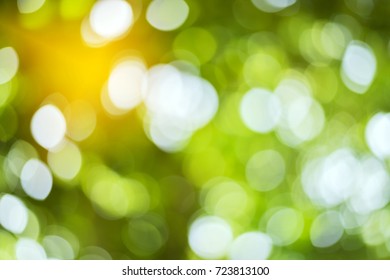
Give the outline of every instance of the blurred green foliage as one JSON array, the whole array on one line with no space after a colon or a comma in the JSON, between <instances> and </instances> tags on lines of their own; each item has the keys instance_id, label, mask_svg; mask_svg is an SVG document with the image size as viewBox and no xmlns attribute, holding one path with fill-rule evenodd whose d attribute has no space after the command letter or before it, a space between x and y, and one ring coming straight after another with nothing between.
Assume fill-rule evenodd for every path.
<instances>
[{"instance_id":1,"label":"blurred green foliage","mask_svg":"<svg viewBox=\"0 0 390 280\"><path fill-rule=\"evenodd\" d=\"M390 2L382 0L308 1L267 1L283 6L271 12L258 8L267 0L185 0L190 10L185 22L172 31L160 31L147 21L146 12L151 1L127 0L132 8L134 23L123 36L94 45L83 37L82 27L96 3L92 1L46 0L37 11L21 14L16 1L0 1L0 49L11 46L18 54L18 72L8 81L0 84L0 195L11 194L21 200L28 210L28 222L21 233L9 227L22 215L0 207L0 258L8 259L25 257L20 240L32 240L45 250L31 249L36 256L71 259L151 259L250 258L244 246L236 252L229 247L242 235L249 232L261 233L256 249L271 240L273 250L260 256L272 259L386 259L390 256L388 154L375 151L376 139L387 136L375 134L372 145L367 124L376 113L390 111L389 84L389 28ZM208 81L218 94L218 111L205 125L193 130L176 151L162 149L150 133L148 104L142 102L130 110L108 111L102 100L107 81L117 62L126 57L139 58L148 70L159 64L173 65L180 71ZM41 147L32 134L32 118L39 108L50 103L64 114L68 126L67 139L77 146L60 154ZM278 97L282 114L275 114L278 122L267 131L257 131L244 121L242 100L250 90L256 88L268 91L256 98ZM24 164L31 158L38 158L49 167L53 178L53 186L47 198L41 201L26 194L21 175ZM360 74L373 66L374 78L366 83L359 78L348 87L349 72L343 73L348 47L353 41L356 45L370 54L357 53L351 62ZM200 229L199 241L190 241L199 229L192 227L203 216L216 216L223 220L218 229ZM362 186L379 190L356 202L369 207L356 211L350 189L366 194ZM263 118L267 124L278 109L271 106L258 109L271 112L258 115L253 121ZM213 246L212 234L228 234L231 230L225 244ZM365 172L354 165L366 167L374 177L358 177ZM68 166L75 166L76 175L65 178L60 175L71 171ZM309 105L299 105L295 96L303 96ZM83 159L79 170L71 152ZM325 167L317 168L313 162L323 159ZM350 151L339 156L334 153L343 149ZM9 63L1 56L0 68ZM210 252L203 253L203 246L210 246ZM371 51L376 64L369 63Z\"/></svg>"}]
</instances>

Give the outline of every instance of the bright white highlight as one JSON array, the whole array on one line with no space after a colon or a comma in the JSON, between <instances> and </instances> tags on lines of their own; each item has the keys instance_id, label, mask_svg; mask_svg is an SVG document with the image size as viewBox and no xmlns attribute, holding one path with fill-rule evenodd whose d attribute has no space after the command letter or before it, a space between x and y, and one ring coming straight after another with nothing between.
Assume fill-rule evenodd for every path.
<instances>
[{"instance_id":1,"label":"bright white highlight","mask_svg":"<svg viewBox=\"0 0 390 280\"><path fill-rule=\"evenodd\" d=\"M0 224L7 230L15 234L19 234L23 232L27 225L28 219L28 212L26 207L22 201L18 198L14 196L9 194L4 194L0 199Z\"/></svg>"},{"instance_id":2,"label":"bright white highlight","mask_svg":"<svg viewBox=\"0 0 390 280\"><path fill-rule=\"evenodd\" d=\"M269 91L261 88L257 88L249 91L245 94L241 102L240 109L241 118L246 126L250 129L256 132L261 133L266 133L272 131L278 122L280 118L281 114L281 106L278 97Z\"/></svg>"},{"instance_id":3,"label":"bright white highlight","mask_svg":"<svg viewBox=\"0 0 390 280\"><path fill-rule=\"evenodd\" d=\"M366 141L371 151L375 155L379 158L384 159L390 157L390 114L378 113L370 119L368 123L365 131L365 135Z\"/></svg>"},{"instance_id":4,"label":"bright white highlight","mask_svg":"<svg viewBox=\"0 0 390 280\"><path fill-rule=\"evenodd\" d=\"M52 105L45 105L38 110L34 115L31 122L31 131L33 136L37 143L46 149L51 149L57 146L63 139L65 135L66 131L66 122L64 117L61 111L56 107Z\"/></svg>"},{"instance_id":5,"label":"bright white highlight","mask_svg":"<svg viewBox=\"0 0 390 280\"><path fill-rule=\"evenodd\" d=\"M146 69L144 65L140 62L127 60L122 62L115 66L110 75L108 82L108 94L111 101L118 109L125 110L130 110L137 106L142 100L142 96L144 88L146 85Z\"/></svg>"},{"instance_id":6,"label":"bright white highlight","mask_svg":"<svg viewBox=\"0 0 390 280\"><path fill-rule=\"evenodd\" d=\"M178 28L184 23L188 16L189 12L189 8L186 2L182 0L153 0L149 5L147 9L146 16L147 21L155 28L159 30L166 31L170 31Z\"/></svg>"},{"instance_id":7,"label":"bright white highlight","mask_svg":"<svg viewBox=\"0 0 390 280\"><path fill-rule=\"evenodd\" d=\"M133 12L132 8L128 2L121 0L100 0L95 3L91 10L89 19L92 30L98 35L104 38L108 39L112 39L117 38L123 35L128 31L131 26L133 22Z\"/></svg>"},{"instance_id":8,"label":"bright white highlight","mask_svg":"<svg viewBox=\"0 0 390 280\"><path fill-rule=\"evenodd\" d=\"M230 259L237 260L263 260L267 259L270 255L272 250L272 242L271 238L267 235L261 232L249 232L241 235L236 238L233 243L231 247L229 255Z\"/></svg>"},{"instance_id":9,"label":"bright white highlight","mask_svg":"<svg viewBox=\"0 0 390 280\"><path fill-rule=\"evenodd\" d=\"M54 173L56 175L62 179L67 180L71 180L76 177L79 172L81 168L82 162L82 156L80 151L78 147L72 142L66 141L56 149L52 151L49 151L48 156L48 163L50 167Z\"/></svg>"},{"instance_id":10,"label":"bright white highlight","mask_svg":"<svg viewBox=\"0 0 390 280\"><path fill-rule=\"evenodd\" d=\"M27 238L20 238L15 245L16 259L21 260L42 260L46 259L46 255L45 251L41 245L37 242L35 240Z\"/></svg>"},{"instance_id":11,"label":"bright white highlight","mask_svg":"<svg viewBox=\"0 0 390 280\"><path fill-rule=\"evenodd\" d=\"M180 71L172 65L157 65L146 71L145 66L138 61L125 60L117 65L112 72L107 85L103 88L101 98L103 106L107 112L113 115L121 115L132 109L143 101L146 107L146 115L144 124L147 135L160 149L169 152L175 152L184 148L194 132L203 127L213 118L218 108L218 96L213 86L207 81L197 76Z\"/></svg>"},{"instance_id":12,"label":"bright white highlight","mask_svg":"<svg viewBox=\"0 0 390 280\"><path fill-rule=\"evenodd\" d=\"M148 135L155 144L161 149L168 152L174 152L183 148L194 132L207 124L214 116L218 108L218 96L213 86L208 82L200 77L181 72L171 65L157 65L149 70L148 81L148 87L144 100L148 113L149 118L146 122Z\"/></svg>"},{"instance_id":13,"label":"bright white highlight","mask_svg":"<svg viewBox=\"0 0 390 280\"><path fill-rule=\"evenodd\" d=\"M18 0L17 3L18 8L19 12L25 14L32 13L38 10L44 5L45 1L46 0Z\"/></svg>"},{"instance_id":14,"label":"bright white highlight","mask_svg":"<svg viewBox=\"0 0 390 280\"><path fill-rule=\"evenodd\" d=\"M189 233L189 244L192 250L200 257L206 259L216 259L221 258L225 256L233 239L232 229L229 224L222 219L214 216L208 216L199 218L193 222L190 228Z\"/></svg>"},{"instance_id":15,"label":"bright white highlight","mask_svg":"<svg viewBox=\"0 0 390 280\"><path fill-rule=\"evenodd\" d=\"M342 79L344 83L350 90L360 94L362 94L366 92L370 86L373 80L376 73L377 62L374 54L371 48L366 44L362 42L358 41L352 41L348 46L346 50L342 61L341 74Z\"/></svg>"},{"instance_id":16,"label":"bright white highlight","mask_svg":"<svg viewBox=\"0 0 390 280\"><path fill-rule=\"evenodd\" d=\"M350 209L356 213L363 215L365 214L369 214L386 206L390 200L390 179L385 166L376 158L368 156L362 159L360 169L358 173L355 173L357 180L354 191L348 202Z\"/></svg>"},{"instance_id":17,"label":"bright white highlight","mask_svg":"<svg viewBox=\"0 0 390 280\"><path fill-rule=\"evenodd\" d=\"M44 200L49 194L52 188L53 180L51 173L47 166L39 160L35 159L30 159L32 160L27 161L22 170L21 175L21 183L24 190L29 196L37 200Z\"/></svg>"},{"instance_id":18,"label":"bright white highlight","mask_svg":"<svg viewBox=\"0 0 390 280\"><path fill-rule=\"evenodd\" d=\"M6 47L1 49L0 50L0 84L2 84L6 83L12 79L15 75L18 69L19 65L19 59L17 54L15 50L11 47Z\"/></svg>"},{"instance_id":19,"label":"bright white highlight","mask_svg":"<svg viewBox=\"0 0 390 280\"><path fill-rule=\"evenodd\" d=\"M261 151L253 155L247 163L246 168L246 177L251 187L259 191L268 191L273 189L280 185L284 178L285 174L285 163L283 157L277 151L271 150L264 150L266 151Z\"/></svg>"},{"instance_id":20,"label":"bright white highlight","mask_svg":"<svg viewBox=\"0 0 390 280\"><path fill-rule=\"evenodd\" d=\"M346 201L352 194L356 176L359 170L359 163L353 152L348 149L339 149L326 157L310 161L305 167L302 176L302 183L305 192L314 203L326 207L332 207L340 204Z\"/></svg>"},{"instance_id":21,"label":"bright white highlight","mask_svg":"<svg viewBox=\"0 0 390 280\"><path fill-rule=\"evenodd\" d=\"M302 175L302 184L305 192L314 204L329 208L337 206L341 204L346 204L351 212L358 215L369 214L385 206L390 201L390 179L385 167L382 162L371 156L366 156L360 159L356 157L352 151L347 149L340 149L325 157L309 161L305 166Z\"/></svg>"},{"instance_id":22,"label":"bright white highlight","mask_svg":"<svg viewBox=\"0 0 390 280\"><path fill-rule=\"evenodd\" d=\"M81 37L88 46L98 48L96 47L101 47L105 45L110 42L110 39L105 38L97 34L96 34L91 25L89 18L85 18L82 22L80 28Z\"/></svg>"}]
</instances>

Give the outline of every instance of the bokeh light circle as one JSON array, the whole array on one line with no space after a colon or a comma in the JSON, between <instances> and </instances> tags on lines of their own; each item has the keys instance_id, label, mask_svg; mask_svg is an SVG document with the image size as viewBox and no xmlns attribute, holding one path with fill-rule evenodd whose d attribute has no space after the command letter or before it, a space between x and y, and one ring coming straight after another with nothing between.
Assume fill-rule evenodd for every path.
<instances>
[{"instance_id":1,"label":"bokeh light circle","mask_svg":"<svg viewBox=\"0 0 390 280\"><path fill-rule=\"evenodd\" d=\"M340 218L340 216L338 212L332 210L332 211L325 212L319 215L314 221L311 226L310 231L310 237L312 244L316 247L323 248L331 246L338 242L342 236L344 231Z\"/></svg>"},{"instance_id":2,"label":"bokeh light circle","mask_svg":"<svg viewBox=\"0 0 390 280\"><path fill-rule=\"evenodd\" d=\"M188 16L189 12L189 7L185 1L181 0L153 0L149 5L147 9L146 16L147 21L155 28L159 30L166 31L170 31L178 28L184 23Z\"/></svg>"},{"instance_id":3,"label":"bokeh light circle","mask_svg":"<svg viewBox=\"0 0 390 280\"><path fill-rule=\"evenodd\" d=\"M113 39L121 36L127 32L131 26L133 22L133 12L132 8L128 2L123 0L101 0L96 2L92 8L89 19L92 30L101 37L109 39Z\"/></svg>"},{"instance_id":4,"label":"bokeh light circle","mask_svg":"<svg viewBox=\"0 0 390 280\"><path fill-rule=\"evenodd\" d=\"M54 173L56 175L62 179L67 180L71 180L76 177L80 170L82 165L82 157L81 152L77 145L69 141L65 141L58 147L54 150L48 152L47 160L49 165L51 169Z\"/></svg>"},{"instance_id":5,"label":"bokeh light circle","mask_svg":"<svg viewBox=\"0 0 390 280\"><path fill-rule=\"evenodd\" d=\"M56 235L48 235L43 238L42 243L48 258L52 259L69 260L74 259L75 255L74 251L71 245L67 240L60 236Z\"/></svg>"},{"instance_id":6,"label":"bokeh light circle","mask_svg":"<svg viewBox=\"0 0 390 280\"><path fill-rule=\"evenodd\" d=\"M32 239L28 238L22 238L17 241L15 248L16 259L21 260L44 260L47 258L46 253L43 247L36 241Z\"/></svg>"},{"instance_id":7,"label":"bokeh light circle","mask_svg":"<svg viewBox=\"0 0 390 280\"><path fill-rule=\"evenodd\" d=\"M269 191L274 189L280 185L284 178L286 170L285 163L283 158L278 151L270 150L263 150L265 151L260 151L253 155L248 161L246 167L246 177L251 187L259 191Z\"/></svg>"},{"instance_id":8,"label":"bokeh light circle","mask_svg":"<svg viewBox=\"0 0 390 280\"><path fill-rule=\"evenodd\" d=\"M215 89L209 82L202 78L194 75L182 72L175 67L171 65L160 64L153 67L149 70L148 77L148 85L144 96L144 100L149 118L145 119L146 130L151 140L161 149L168 152L175 152L184 148L194 132L203 127L213 118L217 111L219 103L218 95Z\"/></svg>"},{"instance_id":9,"label":"bokeh light circle","mask_svg":"<svg viewBox=\"0 0 390 280\"><path fill-rule=\"evenodd\" d=\"M20 13L25 14L33 13L37 11L44 5L46 1L44 0L17 0L17 6Z\"/></svg>"},{"instance_id":10,"label":"bokeh light circle","mask_svg":"<svg viewBox=\"0 0 390 280\"><path fill-rule=\"evenodd\" d=\"M18 69L19 65L19 58L14 48L10 47L7 47L0 49L0 84L2 84L6 83L12 79L15 75Z\"/></svg>"},{"instance_id":11,"label":"bokeh light circle","mask_svg":"<svg viewBox=\"0 0 390 280\"><path fill-rule=\"evenodd\" d=\"M378 113L371 117L366 127L365 134L365 138L368 145L373 154L382 159L390 157L390 141L389 143L390 135L390 114L386 113Z\"/></svg>"},{"instance_id":12,"label":"bokeh light circle","mask_svg":"<svg viewBox=\"0 0 390 280\"><path fill-rule=\"evenodd\" d=\"M108 94L111 101L118 109L124 110L128 110L132 109L140 103L142 99L143 93L145 87L146 71L145 66L141 62L128 60L122 62L115 66L110 75L108 82Z\"/></svg>"},{"instance_id":13,"label":"bokeh light circle","mask_svg":"<svg viewBox=\"0 0 390 280\"><path fill-rule=\"evenodd\" d=\"M268 235L261 232L248 232L238 236L233 242L229 254L229 258L235 260L263 260L267 259L270 255L272 251L273 243L272 245L272 240Z\"/></svg>"},{"instance_id":14,"label":"bokeh light circle","mask_svg":"<svg viewBox=\"0 0 390 280\"><path fill-rule=\"evenodd\" d=\"M37 200L43 200L47 198L51 191L53 183L52 175L48 167L41 161L37 159L31 159L26 162L22 169L20 179L21 177L21 183L24 191L31 197Z\"/></svg>"},{"instance_id":15,"label":"bokeh light circle","mask_svg":"<svg viewBox=\"0 0 390 280\"><path fill-rule=\"evenodd\" d=\"M361 94L365 93L373 81L374 77L375 77L377 65L376 58L370 46L365 43L358 41L352 41L347 47L342 60L341 76L345 85L351 90L357 93Z\"/></svg>"},{"instance_id":16,"label":"bokeh light circle","mask_svg":"<svg viewBox=\"0 0 390 280\"><path fill-rule=\"evenodd\" d=\"M230 226L227 222L222 219L215 216L206 216L196 219L191 225L189 231L189 244L192 250L200 257L206 259L216 259L221 258L225 256L233 239L233 235L232 230Z\"/></svg>"},{"instance_id":17,"label":"bokeh light circle","mask_svg":"<svg viewBox=\"0 0 390 280\"><path fill-rule=\"evenodd\" d=\"M304 227L304 221L303 217L299 212L294 209L290 208L284 208L279 210L270 217L267 224L267 233L272 239L274 244L281 246L286 246L291 244L295 242L301 235L303 231Z\"/></svg>"},{"instance_id":18,"label":"bokeh light circle","mask_svg":"<svg viewBox=\"0 0 390 280\"><path fill-rule=\"evenodd\" d=\"M80 141L84 140L90 136L93 132L96 126L97 119L96 112L94 108L90 103L83 100L76 100L68 105L65 109L64 114L66 120L67 126L67 130L66 134L72 139L76 141Z\"/></svg>"},{"instance_id":19,"label":"bokeh light circle","mask_svg":"<svg viewBox=\"0 0 390 280\"><path fill-rule=\"evenodd\" d=\"M279 12L280 11L291 6L296 3L296 0L251 0L255 7L264 12L271 13Z\"/></svg>"},{"instance_id":20,"label":"bokeh light circle","mask_svg":"<svg viewBox=\"0 0 390 280\"><path fill-rule=\"evenodd\" d=\"M59 109L53 105L48 104L42 107L37 110L34 115L31 122L31 131L34 138L37 143L46 149L51 149L56 147L63 139L65 135L66 131L66 124L65 117Z\"/></svg>"},{"instance_id":21,"label":"bokeh light circle","mask_svg":"<svg viewBox=\"0 0 390 280\"><path fill-rule=\"evenodd\" d=\"M272 131L277 124L281 115L281 106L277 96L272 94L270 91L260 88L256 88L251 90L245 94L241 102L240 109L240 113L245 125L250 129L256 132L261 133L266 133Z\"/></svg>"},{"instance_id":22,"label":"bokeh light circle","mask_svg":"<svg viewBox=\"0 0 390 280\"><path fill-rule=\"evenodd\" d=\"M19 234L23 232L27 225L28 221L28 212L26 207L22 201L18 198L13 195L7 194L0 197L0 224L6 229L11 232L15 234Z\"/></svg>"}]
</instances>

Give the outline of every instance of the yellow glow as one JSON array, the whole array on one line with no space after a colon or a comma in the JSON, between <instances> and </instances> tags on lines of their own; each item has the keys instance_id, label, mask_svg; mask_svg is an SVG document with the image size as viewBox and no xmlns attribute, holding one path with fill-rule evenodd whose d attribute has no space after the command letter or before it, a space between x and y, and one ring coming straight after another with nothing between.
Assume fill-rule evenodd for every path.
<instances>
[{"instance_id":1,"label":"yellow glow","mask_svg":"<svg viewBox=\"0 0 390 280\"><path fill-rule=\"evenodd\" d=\"M89 137L93 132L96 126L96 112L93 106L89 103L83 100L75 100L65 108L64 114L66 119L67 127L67 135L71 138L76 141L81 141Z\"/></svg>"}]
</instances>

